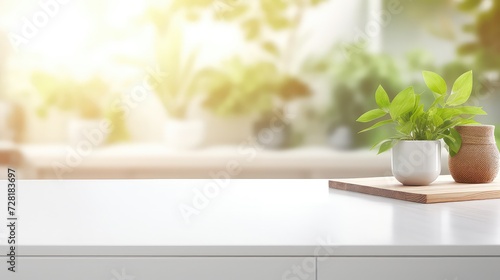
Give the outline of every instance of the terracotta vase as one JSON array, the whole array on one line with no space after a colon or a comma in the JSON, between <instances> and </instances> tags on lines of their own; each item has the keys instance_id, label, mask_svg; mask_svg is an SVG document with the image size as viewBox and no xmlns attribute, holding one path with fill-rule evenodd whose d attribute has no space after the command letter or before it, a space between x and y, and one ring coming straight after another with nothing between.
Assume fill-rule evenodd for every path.
<instances>
[{"instance_id":1,"label":"terracotta vase","mask_svg":"<svg viewBox=\"0 0 500 280\"><path fill-rule=\"evenodd\" d=\"M485 125L472 125L470 126L458 126L456 129L462 137L462 145L458 153L454 156L449 158L449 166L450 172L455 181L459 183L488 183L493 181L499 173L499 152L495 142L494 130L495 126Z\"/></svg>"}]
</instances>

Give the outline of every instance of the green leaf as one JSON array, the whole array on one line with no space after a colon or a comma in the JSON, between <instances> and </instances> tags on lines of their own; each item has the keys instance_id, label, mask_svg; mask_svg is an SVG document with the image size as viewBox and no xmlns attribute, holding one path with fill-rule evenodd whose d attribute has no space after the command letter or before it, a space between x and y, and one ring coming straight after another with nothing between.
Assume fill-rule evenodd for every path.
<instances>
[{"instance_id":1,"label":"green leaf","mask_svg":"<svg viewBox=\"0 0 500 280\"><path fill-rule=\"evenodd\" d=\"M400 141L399 140L392 138L388 139L385 139L375 144L371 147L371 150L377 148L375 147L379 147L378 155L379 154L385 152L393 146L395 145L392 142Z\"/></svg>"},{"instance_id":2,"label":"green leaf","mask_svg":"<svg viewBox=\"0 0 500 280\"><path fill-rule=\"evenodd\" d=\"M469 115L473 116L478 115L484 115L488 114L480 107L470 106L461 106L463 107L443 108L436 108L437 112L438 117L439 116L444 120L449 120L462 115Z\"/></svg>"},{"instance_id":3,"label":"green leaf","mask_svg":"<svg viewBox=\"0 0 500 280\"><path fill-rule=\"evenodd\" d=\"M387 93L384 88L380 85L379 86L377 89L375 94L376 102L380 109L387 111L389 110L390 102L389 97Z\"/></svg>"},{"instance_id":4,"label":"green leaf","mask_svg":"<svg viewBox=\"0 0 500 280\"><path fill-rule=\"evenodd\" d=\"M457 121L457 125L455 126L462 125L476 125L480 123L472 119L459 119L461 120Z\"/></svg>"},{"instance_id":5,"label":"green leaf","mask_svg":"<svg viewBox=\"0 0 500 280\"><path fill-rule=\"evenodd\" d=\"M459 118L459 119L452 120L454 121L448 120L444 121L442 125L439 128L440 131L445 131L449 129L452 129L457 126L462 125L478 124L475 120L471 119L467 119Z\"/></svg>"},{"instance_id":6,"label":"green leaf","mask_svg":"<svg viewBox=\"0 0 500 280\"><path fill-rule=\"evenodd\" d=\"M458 114L469 115L487 115L487 114L481 107L469 106L464 106L462 107L458 107L454 108Z\"/></svg>"},{"instance_id":7,"label":"green leaf","mask_svg":"<svg viewBox=\"0 0 500 280\"><path fill-rule=\"evenodd\" d=\"M411 132L414 126L414 123L410 122L405 122L397 126L396 130L401 133L405 135L410 135Z\"/></svg>"},{"instance_id":8,"label":"green leaf","mask_svg":"<svg viewBox=\"0 0 500 280\"><path fill-rule=\"evenodd\" d=\"M421 105L423 104L420 103L421 99L421 94L415 94L414 107L411 111L410 109L410 116L414 114L414 112L418 110L420 106Z\"/></svg>"},{"instance_id":9,"label":"green leaf","mask_svg":"<svg viewBox=\"0 0 500 280\"><path fill-rule=\"evenodd\" d=\"M464 103L468 100L470 96L472 91L473 81L473 76L472 71L468 71L460 76L455 82L453 86L452 92L445 104L451 106L456 106L460 105Z\"/></svg>"},{"instance_id":10,"label":"green leaf","mask_svg":"<svg viewBox=\"0 0 500 280\"><path fill-rule=\"evenodd\" d=\"M433 72L429 71L424 71L422 72L424 80L428 88L432 90L432 91L441 95L445 95L447 91L447 86L445 80L439 75Z\"/></svg>"},{"instance_id":11,"label":"green leaf","mask_svg":"<svg viewBox=\"0 0 500 280\"><path fill-rule=\"evenodd\" d=\"M433 107L428 110L428 116L429 122L430 122L436 127L438 127L444 123L444 121L442 117L440 115L440 109L442 108Z\"/></svg>"},{"instance_id":12,"label":"green leaf","mask_svg":"<svg viewBox=\"0 0 500 280\"><path fill-rule=\"evenodd\" d=\"M456 155L460 149L462 141L460 134L456 131L457 130L453 128L449 130L449 134L444 136L443 140L444 140L448 147L449 152L452 157Z\"/></svg>"},{"instance_id":13,"label":"green leaf","mask_svg":"<svg viewBox=\"0 0 500 280\"><path fill-rule=\"evenodd\" d=\"M415 98L416 98L413 87L410 87L406 89L397 94L396 96L390 105L390 114L393 120L395 120L401 116L402 115L409 112L414 108L415 104Z\"/></svg>"},{"instance_id":14,"label":"green leaf","mask_svg":"<svg viewBox=\"0 0 500 280\"><path fill-rule=\"evenodd\" d=\"M427 130L425 132L425 138L421 139L416 139L419 140L434 140L435 138L431 131Z\"/></svg>"},{"instance_id":15,"label":"green leaf","mask_svg":"<svg viewBox=\"0 0 500 280\"><path fill-rule=\"evenodd\" d=\"M370 127L363 130L358 133L361 133L366 132L382 126L393 123L393 121L394 120L391 119L387 120L381 121L375 124Z\"/></svg>"},{"instance_id":16,"label":"green leaf","mask_svg":"<svg viewBox=\"0 0 500 280\"><path fill-rule=\"evenodd\" d=\"M461 114L460 113L456 108L436 108L437 114L438 115L444 120L449 120Z\"/></svg>"},{"instance_id":17,"label":"green leaf","mask_svg":"<svg viewBox=\"0 0 500 280\"><path fill-rule=\"evenodd\" d=\"M378 154L380 154L386 151L391 149L397 142L397 140L387 140L383 142L382 143L379 148Z\"/></svg>"},{"instance_id":18,"label":"green leaf","mask_svg":"<svg viewBox=\"0 0 500 280\"><path fill-rule=\"evenodd\" d=\"M459 123L456 121L445 120L444 123L438 128L442 131L444 131L454 127Z\"/></svg>"},{"instance_id":19,"label":"green leaf","mask_svg":"<svg viewBox=\"0 0 500 280\"><path fill-rule=\"evenodd\" d=\"M413 123L417 123L415 122L425 114L424 110L424 106L425 105L421 104L415 110L410 118L410 121Z\"/></svg>"},{"instance_id":20,"label":"green leaf","mask_svg":"<svg viewBox=\"0 0 500 280\"><path fill-rule=\"evenodd\" d=\"M359 122L369 122L384 116L386 115L386 112L380 109L374 109L365 113L356 120Z\"/></svg>"},{"instance_id":21,"label":"green leaf","mask_svg":"<svg viewBox=\"0 0 500 280\"><path fill-rule=\"evenodd\" d=\"M434 115L432 118L432 122L435 127L438 127L444 123L442 122L444 122L442 118L437 115Z\"/></svg>"},{"instance_id":22,"label":"green leaf","mask_svg":"<svg viewBox=\"0 0 500 280\"><path fill-rule=\"evenodd\" d=\"M437 105L443 105L443 101L445 100L446 96L447 95L440 95L436 98L435 99L433 103L432 103L430 107L433 108L433 107L437 107Z\"/></svg>"}]
</instances>

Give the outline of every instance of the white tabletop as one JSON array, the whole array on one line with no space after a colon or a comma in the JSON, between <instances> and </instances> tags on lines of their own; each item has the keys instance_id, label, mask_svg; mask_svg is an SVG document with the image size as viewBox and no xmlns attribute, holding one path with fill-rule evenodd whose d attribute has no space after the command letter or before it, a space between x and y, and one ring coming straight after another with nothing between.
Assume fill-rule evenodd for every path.
<instances>
[{"instance_id":1,"label":"white tabletop","mask_svg":"<svg viewBox=\"0 0 500 280\"><path fill-rule=\"evenodd\" d=\"M212 198L202 199L199 194L207 191L217 182L212 180L145 180L55 181L18 181L18 255L71 255L151 255L174 256L251 256L255 255L292 256L314 255L320 251L325 255L472 255L500 256L500 200L488 200L427 205L329 189L327 180L233 180L220 182L224 187L217 193L208 193ZM6 191L0 193L0 218L6 223ZM3 225L0 229L1 254L5 256L7 228ZM180 208L193 214L183 215ZM193 198L201 205L193 205ZM0 185L6 185L6 181L0 181Z\"/></svg>"}]
</instances>

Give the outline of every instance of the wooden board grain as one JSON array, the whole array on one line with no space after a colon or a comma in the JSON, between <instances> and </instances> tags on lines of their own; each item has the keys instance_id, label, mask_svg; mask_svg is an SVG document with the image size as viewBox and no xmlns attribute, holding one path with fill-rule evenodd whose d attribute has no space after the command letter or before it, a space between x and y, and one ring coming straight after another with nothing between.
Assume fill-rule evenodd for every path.
<instances>
[{"instance_id":1,"label":"wooden board grain","mask_svg":"<svg viewBox=\"0 0 500 280\"><path fill-rule=\"evenodd\" d=\"M497 180L491 183L485 184L461 184L454 182L451 176L440 176L434 183L429 186L403 186L393 177L385 177L350 179L329 180L329 187L331 188L355 192L396 199L427 204L432 203L451 202L475 200L496 199L500 199L500 181Z\"/></svg>"}]
</instances>

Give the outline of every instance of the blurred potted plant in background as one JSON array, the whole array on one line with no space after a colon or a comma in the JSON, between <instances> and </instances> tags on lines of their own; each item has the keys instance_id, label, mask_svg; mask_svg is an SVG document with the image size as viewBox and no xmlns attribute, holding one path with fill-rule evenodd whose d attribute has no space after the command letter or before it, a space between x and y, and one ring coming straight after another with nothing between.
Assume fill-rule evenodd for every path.
<instances>
[{"instance_id":1,"label":"blurred potted plant in background","mask_svg":"<svg viewBox=\"0 0 500 280\"><path fill-rule=\"evenodd\" d=\"M37 112L40 117L45 117L53 107L58 110L69 114L68 126L67 130L68 134L68 139L71 144L76 144L80 141L87 140L89 131L98 130L102 133L102 137L97 145L105 143L112 143L107 140L111 139L115 142L124 141L128 140L128 132L124 123L125 119L116 117L118 113L111 113L106 108L105 102L110 95L109 89L106 83L99 78L95 77L85 81L78 81L69 77L60 77L43 72L37 71L32 74L32 84L36 89L41 99L42 104L38 108ZM111 119L111 131L103 131L100 127L101 122L111 115L116 116Z\"/></svg>"},{"instance_id":2,"label":"blurred potted plant in background","mask_svg":"<svg viewBox=\"0 0 500 280\"><path fill-rule=\"evenodd\" d=\"M269 79L274 81L264 86L267 94L271 94L270 100L272 105L265 110L261 110L260 117L254 127L254 133L260 145L267 148L283 148L290 145L292 127L290 122L283 121L286 117L284 112L287 105L294 100L312 95L312 91L308 85L303 79L300 72L293 69L298 59L299 43L304 42L304 36L299 32L305 15L308 10L321 4L325 0L308 0L286 1L261 0L257 1L228 1L234 3L226 3L225 9L219 10L216 18L223 21L237 23L244 37L251 47L261 52L262 60L271 63L276 67ZM271 133L266 133L271 126L271 122L276 119L280 120ZM277 41L280 37L285 38L284 42Z\"/></svg>"},{"instance_id":3,"label":"blurred potted plant in background","mask_svg":"<svg viewBox=\"0 0 500 280\"><path fill-rule=\"evenodd\" d=\"M164 132L166 144L172 149L189 149L196 148L204 143L206 136L206 123L201 119L190 116L193 107L197 107L196 98L197 89L195 80L197 76L196 66L198 50L187 50L184 41L182 25L186 19L195 20L200 16L194 16L193 11L197 8L205 7L207 1L172 1L169 6L159 9L150 9L147 16L149 21L153 23L156 32L155 53L156 62L159 68L166 76L158 80L154 89L167 114L168 118L165 124Z\"/></svg>"},{"instance_id":4,"label":"blurred potted plant in background","mask_svg":"<svg viewBox=\"0 0 500 280\"><path fill-rule=\"evenodd\" d=\"M203 106L217 116L234 119L232 130L237 130L239 135L251 135L255 128L267 128L271 126L270 120L274 117L278 124L272 123L277 128L270 137L273 139L258 142L267 148L282 148L289 137L289 128L287 123L283 122L281 116L275 116L284 112L275 110L277 103L281 108L288 101L298 97L308 95L310 91L308 87L299 80L281 73L273 63L264 61L251 63L244 63L239 57L234 57L223 63L222 67L216 68L207 68L200 72L198 79L200 88L205 90L207 94L203 102ZM261 117L257 124L253 125L255 118ZM262 122L262 116L269 116Z\"/></svg>"},{"instance_id":5,"label":"blurred potted plant in background","mask_svg":"<svg viewBox=\"0 0 500 280\"><path fill-rule=\"evenodd\" d=\"M205 118L211 122L210 127L210 131L207 135L207 142L213 144L237 144L242 141L252 133L252 126L257 115L264 111L269 110L272 106L271 101L274 81L271 79L276 72L275 66L265 62L245 63L237 57L232 58L223 62L220 67L207 67L200 72L197 81L200 88L206 94L203 99L202 106L209 114Z\"/></svg>"},{"instance_id":6,"label":"blurred potted plant in background","mask_svg":"<svg viewBox=\"0 0 500 280\"><path fill-rule=\"evenodd\" d=\"M165 127L165 138L168 146L175 148L187 149L199 147L205 139L205 123L200 119L194 119L189 117L191 107L196 106L195 101L196 87L194 79L196 75L195 68L197 51L191 52L188 57L183 56L184 53L182 37L179 31L171 31L162 38L159 38L157 46L157 62L160 68L167 76L157 83L155 90L167 113L168 117Z\"/></svg>"},{"instance_id":7,"label":"blurred potted plant in background","mask_svg":"<svg viewBox=\"0 0 500 280\"><path fill-rule=\"evenodd\" d=\"M275 78L276 84L274 85L273 98L273 110L265 111L257 122L254 128L254 132L257 137L258 143L264 147L276 149L288 147L294 145L293 141L292 128L293 122L289 118L286 111L287 104L299 98L309 97L312 93L312 89L302 80L295 76L284 73L277 73Z\"/></svg>"},{"instance_id":8,"label":"blurred potted plant in background","mask_svg":"<svg viewBox=\"0 0 500 280\"><path fill-rule=\"evenodd\" d=\"M402 81L400 70L393 59L389 55L371 53L366 50L360 51L359 47L355 45L349 46L334 46L330 52L313 60L305 66L308 72L327 76L331 83L330 88L331 92L329 105L325 113L325 119L328 123L329 144L336 149L349 149L369 146L373 138L383 138L389 132L381 130L377 133L362 135L357 134L364 126L356 121L357 117L375 105L375 101L371 98L373 91L377 89L379 84L383 84L389 94L393 94L401 87ZM351 54L346 57L346 53Z\"/></svg>"},{"instance_id":9,"label":"blurred potted plant in background","mask_svg":"<svg viewBox=\"0 0 500 280\"><path fill-rule=\"evenodd\" d=\"M308 8L316 6L325 0L276 1L272 0L246 1L242 0L202 0L186 1L174 0L161 9L156 8L149 11L148 18L155 24L159 40L165 40L161 52L170 54L170 58L166 55L157 55L159 61L166 64L162 69L169 76L158 92L168 112L187 112L186 107L191 104L197 90L209 92L202 106L213 114L213 118L209 116L204 117L212 120L211 124L215 129L207 129L207 142L233 142L237 138L245 137L247 124L252 122L252 115L255 111L262 118L254 129L257 134L262 124L269 123L270 116L275 112L282 111L282 107L297 97L310 95L310 90L297 74L292 73L291 66L298 40L304 38L297 38L304 14ZM167 38L176 24L173 19L179 18L185 21L195 22L207 15L213 20L237 25L248 44L250 53L258 52L256 63L247 64L235 58L225 62L219 67L209 67L200 71L200 75L193 70L194 57L190 57L181 63L182 52L173 50L177 47ZM274 65L272 76L277 79L271 83L262 82L260 77L248 77L248 80L240 80L239 76L246 73L254 73L261 68L267 68L269 63ZM269 144L268 146L277 147L284 146L289 129L285 128L282 135L275 134L276 140L283 139ZM281 48L274 40L283 34L287 39ZM203 77L206 89L194 85L198 77ZM176 96L173 100L164 98L167 91ZM257 96L262 102L251 108L255 101L251 96ZM253 91L259 87L267 96ZM211 82L207 84L207 77L211 77ZM221 126L225 133L219 133ZM198 136L204 133L190 133ZM186 120L185 116L176 118Z\"/></svg>"}]
</instances>

